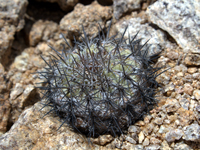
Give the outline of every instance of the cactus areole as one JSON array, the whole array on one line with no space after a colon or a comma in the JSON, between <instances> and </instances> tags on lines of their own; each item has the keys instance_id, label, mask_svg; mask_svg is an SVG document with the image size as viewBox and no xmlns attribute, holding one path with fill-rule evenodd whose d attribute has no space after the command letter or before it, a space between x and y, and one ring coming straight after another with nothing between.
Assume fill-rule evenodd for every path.
<instances>
[{"instance_id":1,"label":"cactus areole","mask_svg":"<svg viewBox=\"0 0 200 150\"><path fill-rule=\"evenodd\" d=\"M97 137L103 134L108 133L114 136L121 134L131 125L141 118L156 104L156 100L154 97L156 89L158 85L155 79L158 75L158 70L161 68L152 68L152 60L157 58L158 54L148 56L148 48L143 49L148 44L141 45L139 40L135 39L137 34L132 38L125 39L124 36L126 29L119 39L115 36L109 37L110 25L105 35L102 31L97 37L90 39L88 38L83 27L83 33L84 35L81 42L75 41L75 46L70 48L70 50L64 50L60 53L51 47L56 53L56 54L52 56L48 62L42 57L47 65L44 72L39 72L39 75L45 78L45 86L39 88L45 91L43 98L46 102L43 107L48 106L52 108L49 112L53 112L61 118L62 122L61 126L65 123L69 124L72 128L80 133L84 134L88 137ZM68 46L70 46L67 41L63 36Z\"/></svg>"}]
</instances>

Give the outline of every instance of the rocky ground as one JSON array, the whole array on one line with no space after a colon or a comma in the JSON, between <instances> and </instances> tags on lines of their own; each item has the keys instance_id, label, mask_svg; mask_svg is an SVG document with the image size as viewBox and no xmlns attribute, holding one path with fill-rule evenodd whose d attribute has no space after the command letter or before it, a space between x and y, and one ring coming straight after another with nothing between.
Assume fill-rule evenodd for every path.
<instances>
[{"instance_id":1,"label":"rocky ground","mask_svg":"<svg viewBox=\"0 0 200 150\"><path fill-rule=\"evenodd\" d=\"M10 150L25 149L89 149L110 149L137 150L141 149L150 150L154 150L158 149L165 150L196 150L200 149L200 0L194 0L101 0L97 1L71 0L67 1L63 0L17 0L13 1L9 0L0 0L0 99L0 149ZM75 35L76 39L80 39L79 31L83 30L81 26L83 24L88 36L93 36L97 35L98 29L98 22L104 29L110 22L112 18L111 36L117 33L122 33L127 25L129 34L133 36L139 31L138 38L143 38L142 43L150 39L149 44L153 44L150 52L161 52L161 56L155 64L155 67L166 66L162 69L171 68L159 76L158 75L157 80L163 87L158 89L157 98L159 101L158 105L142 120L129 127L128 132L120 137L113 137L110 135L103 135L95 139L91 138L89 143L86 137L74 132L65 124L58 130L61 123L58 118L51 113L43 117L50 108L46 107L40 111L42 107L39 90L34 87L40 81L34 73L44 68L45 64L40 55L48 59L53 50L47 45L52 45L56 50L61 50L61 44L65 43L60 34L63 33L72 46Z\"/></svg>"}]
</instances>

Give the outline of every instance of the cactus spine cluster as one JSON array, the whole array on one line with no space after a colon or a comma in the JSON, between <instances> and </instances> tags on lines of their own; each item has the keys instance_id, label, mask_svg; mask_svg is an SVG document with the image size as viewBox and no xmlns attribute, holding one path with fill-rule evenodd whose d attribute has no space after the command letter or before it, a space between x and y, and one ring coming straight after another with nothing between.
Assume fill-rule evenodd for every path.
<instances>
[{"instance_id":1,"label":"cactus spine cluster","mask_svg":"<svg viewBox=\"0 0 200 150\"><path fill-rule=\"evenodd\" d=\"M67 123L74 129L79 132L84 134L89 137L96 137L102 134L109 133L115 136L124 132L129 126L133 124L151 109L156 102L155 95L155 89L158 85L155 79L158 74L157 71L161 68L153 68L151 64L153 59L158 55L148 56L148 48L144 49L144 45L139 44L141 40L136 40L135 38L137 34L132 38L125 39L124 36L126 29L119 39L115 36L109 37L110 25L107 34L101 33L96 37L89 39L83 28L83 33L84 35L81 42L75 41L75 46L70 48L68 51L64 50L60 53L53 48L57 55L52 56L49 62L45 61L47 65L46 71L38 73L46 79L46 85L40 88L45 91L43 99L47 100L44 106L52 106L51 110L61 118L63 123ZM69 45L65 39L66 43Z\"/></svg>"}]
</instances>

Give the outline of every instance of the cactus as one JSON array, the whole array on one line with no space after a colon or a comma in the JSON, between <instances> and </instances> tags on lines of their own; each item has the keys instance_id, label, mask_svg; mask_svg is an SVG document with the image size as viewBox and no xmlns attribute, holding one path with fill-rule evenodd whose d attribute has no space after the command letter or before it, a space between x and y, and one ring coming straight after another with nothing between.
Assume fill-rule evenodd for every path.
<instances>
[{"instance_id":1,"label":"cactus","mask_svg":"<svg viewBox=\"0 0 200 150\"><path fill-rule=\"evenodd\" d=\"M127 29L127 27L119 39L115 36L109 37L110 25L106 35L102 32L96 37L89 39L86 34L83 27L83 32L84 36L81 42L75 41L75 46L70 48L68 51L64 50L60 53L52 47L51 48L57 53L52 56L49 62L48 62L43 58L47 66L44 72L38 73L46 79L45 86L39 88L45 91L43 97L46 101L43 107L52 106L50 112L52 111L61 118L62 122L61 126L65 123L69 124L73 129L89 137L97 137L102 134L109 133L115 136L123 133L129 126L133 124L151 110L154 105L157 101L154 97L158 85L155 79L159 74L158 73L159 68L152 68L152 61L158 57L158 54L148 56L148 48L144 49L147 42L143 45L140 44L141 39L136 40L137 33L133 38L124 39L124 35ZM69 45L63 35L63 37L67 44Z\"/></svg>"}]
</instances>

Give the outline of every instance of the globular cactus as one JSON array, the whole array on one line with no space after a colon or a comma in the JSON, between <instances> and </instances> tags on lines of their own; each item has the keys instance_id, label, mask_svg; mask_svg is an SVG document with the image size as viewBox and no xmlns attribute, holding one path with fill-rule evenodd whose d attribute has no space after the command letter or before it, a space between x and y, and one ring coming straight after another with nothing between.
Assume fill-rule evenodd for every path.
<instances>
[{"instance_id":1,"label":"globular cactus","mask_svg":"<svg viewBox=\"0 0 200 150\"><path fill-rule=\"evenodd\" d=\"M155 79L158 75L158 70L161 68L153 68L151 63L153 59L157 58L157 54L150 56L148 54L148 48L144 49L144 45L139 44L141 40L135 40L136 35L131 39L125 39L124 37L127 27L120 39L115 36L109 37L110 25L106 35L102 32L96 38L89 39L83 28L84 37L82 37L82 42L75 41L75 46L68 51L64 50L60 53L53 48L52 48L57 54L52 56L49 62L44 59L47 65L46 71L40 73L46 80L46 85L40 88L45 91L43 99L47 100L44 106L52 106L51 110L59 116L63 122L61 126L65 123L69 124L74 129L79 132L84 134L89 137L96 137L102 134L109 133L115 136L124 132L131 125L141 118L156 104L156 100L154 97L158 85Z\"/></svg>"}]
</instances>

